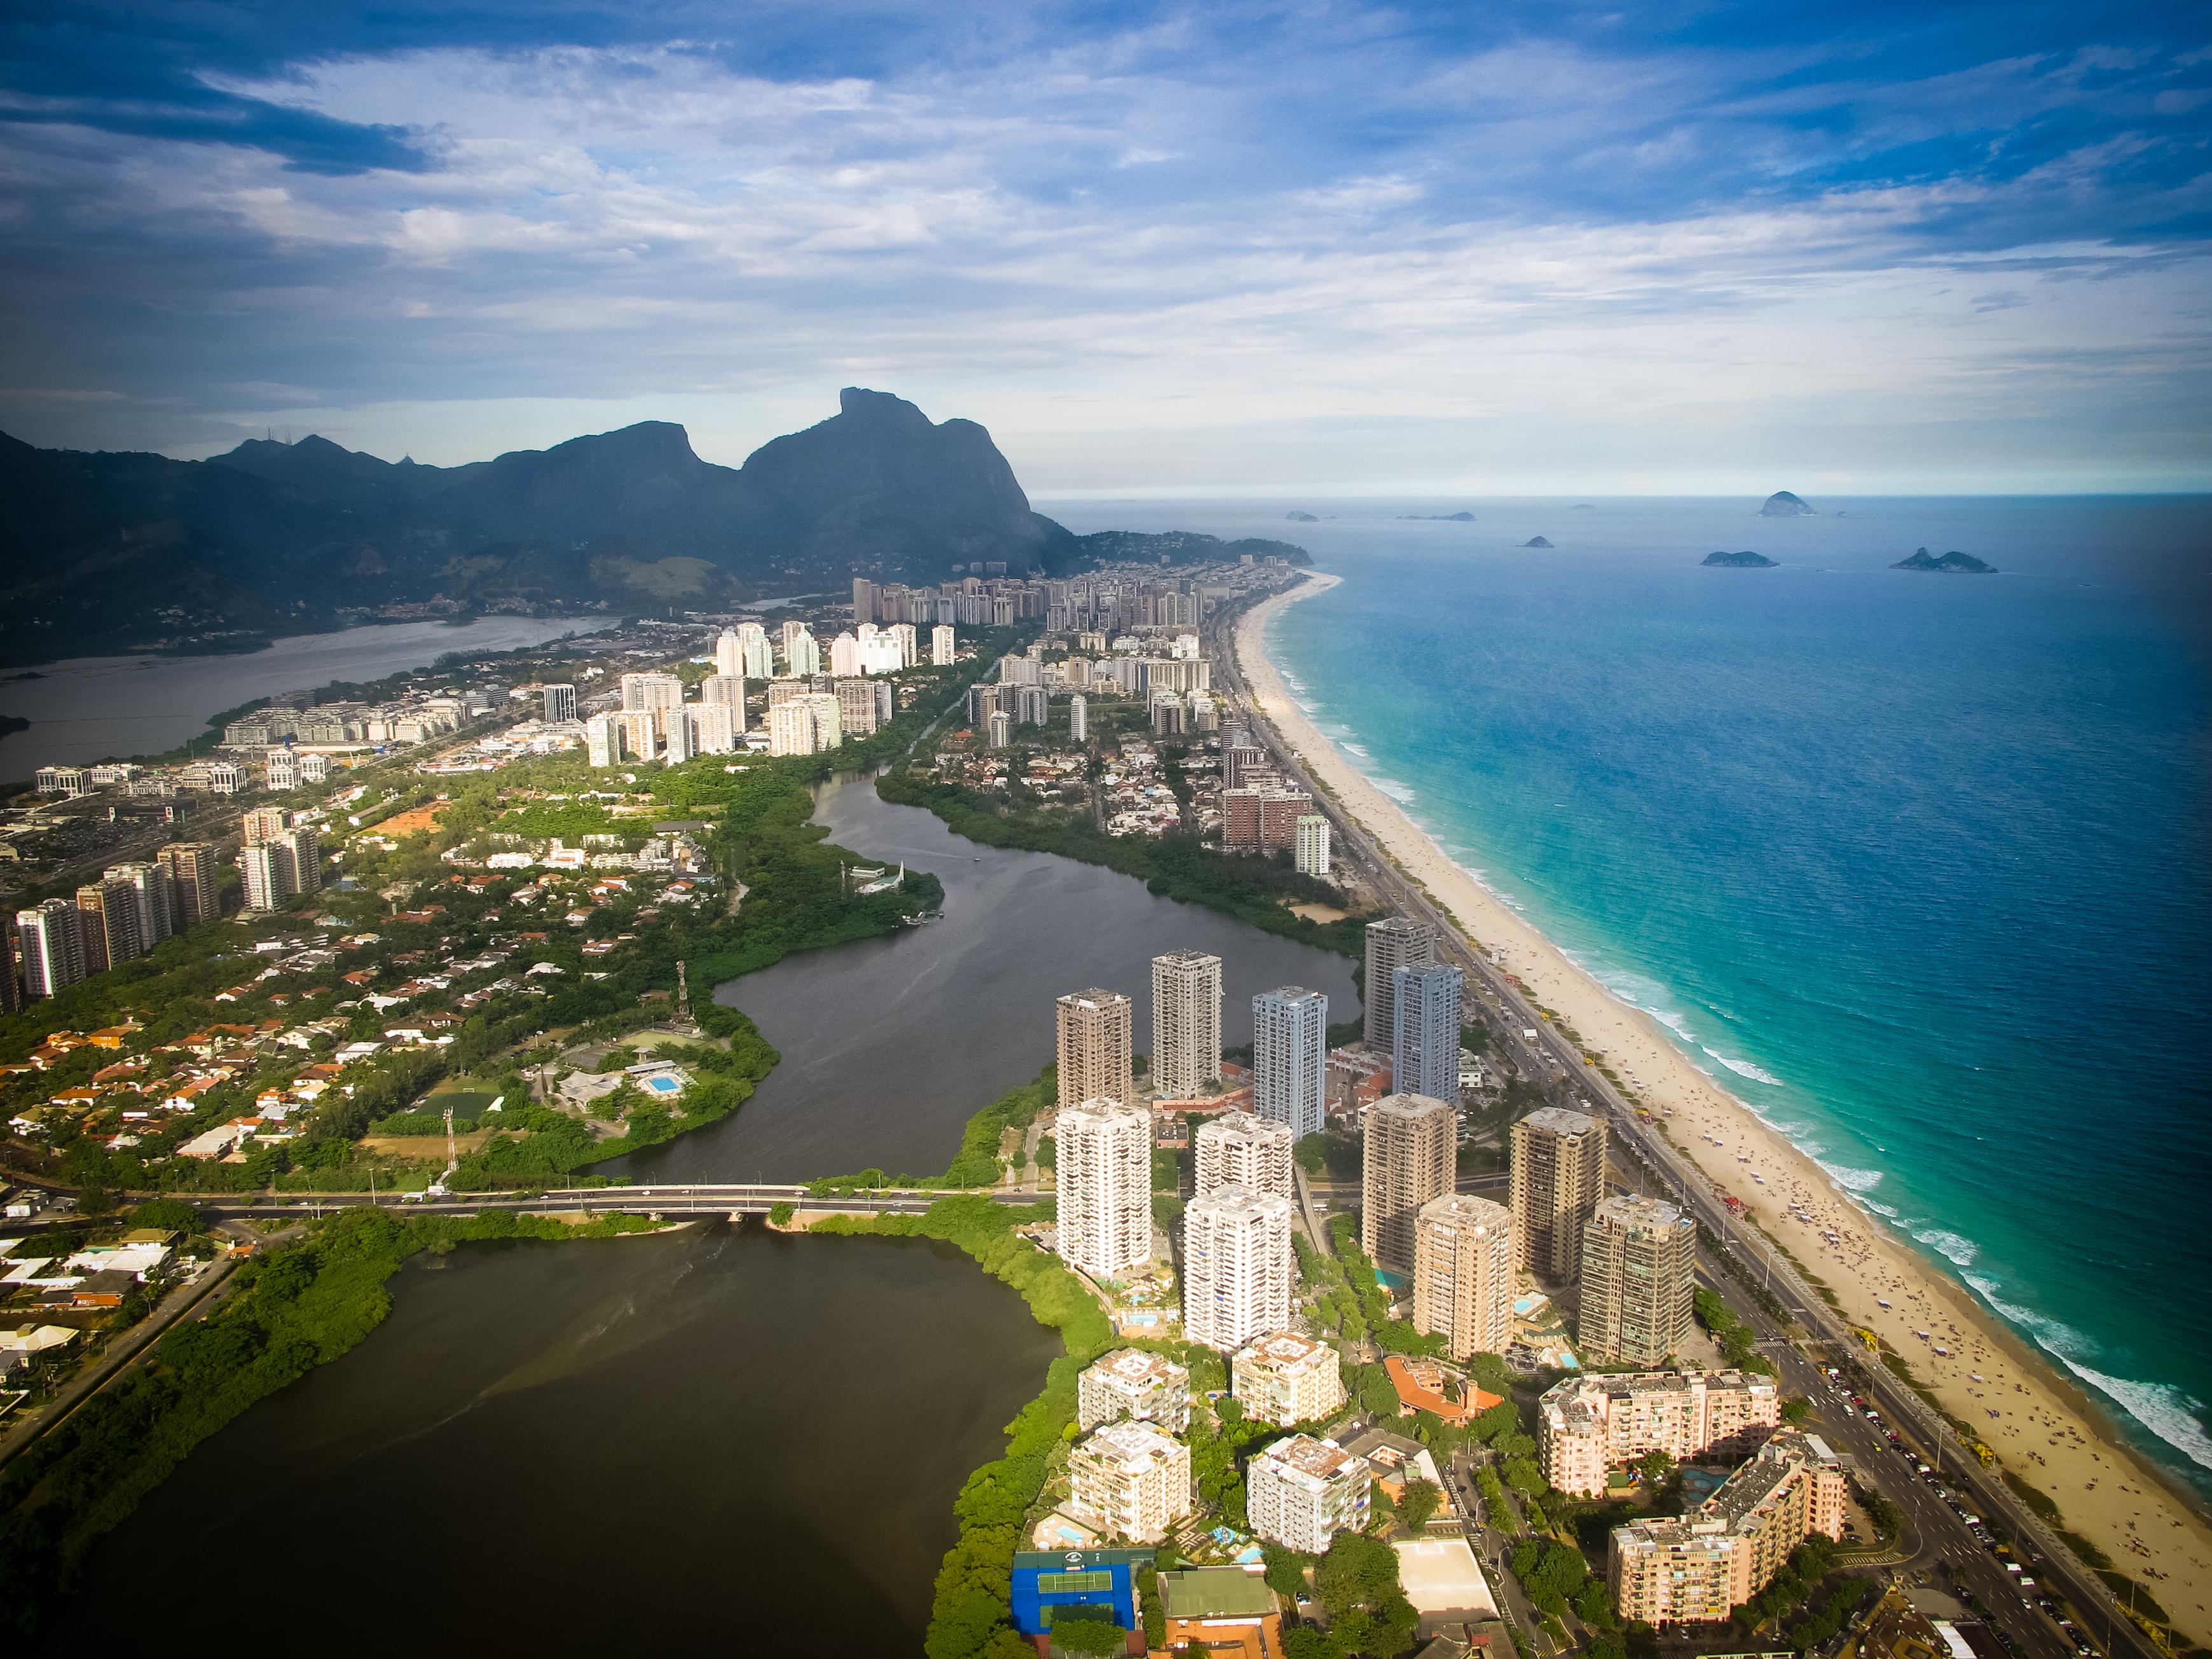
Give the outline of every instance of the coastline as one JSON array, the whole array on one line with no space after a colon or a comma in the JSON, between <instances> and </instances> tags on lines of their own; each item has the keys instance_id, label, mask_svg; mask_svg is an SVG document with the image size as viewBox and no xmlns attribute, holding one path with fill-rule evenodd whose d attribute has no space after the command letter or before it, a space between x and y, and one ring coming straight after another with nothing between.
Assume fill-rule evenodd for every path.
<instances>
[{"instance_id":1,"label":"coastline","mask_svg":"<svg viewBox=\"0 0 2212 1659\"><path fill-rule=\"evenodd\" d=\"M2212 1616L2197 1595L2212 1590L2212 1533L2193 1496L2128 1445L2086 1391L1866 1210L1814 1160L1689 1060L1648 1014L1616 997L1462 867L1323 735L1287 689L1265 647L1265 629L1287 605L1328 592L1343 579L1317 573L1255 608L1237 622L1233 644L1253 700L1314 776L1485 952L1496 953L1534 1001L1561 1013L1657 1113L1672 1113L1674 1141L1723 1190L1741 1197L1763 1231L1831 1287L1850 1321L1879 1333L1953 1417L1976 1425L2005 1467L2058 1504L2067 1528L2106 1552L2117 1569L2143 1580L2180 1629L2201 1644L2212 1638ZM1813 1219L1803 1223L1789 1213L1793 1202ZM1834 1230L1839 1243L1823 1244L1822 1231Z\"/></svg>"}]
</instances>

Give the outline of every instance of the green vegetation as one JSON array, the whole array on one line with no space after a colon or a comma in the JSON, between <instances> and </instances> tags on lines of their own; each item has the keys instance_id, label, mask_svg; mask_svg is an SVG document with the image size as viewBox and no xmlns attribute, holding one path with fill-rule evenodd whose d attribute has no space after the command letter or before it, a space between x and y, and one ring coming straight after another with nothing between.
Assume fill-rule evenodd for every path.
<instances>
[{"instance_id":1,"label":"green vegetation","mask_svg":"<svg viewBox=\"0 0 2212 1659\"><path fill-rule=\"evenodd\" d=\"M1893 1501L1877 1491L1864 1487L1859 1492L1862 1505L1885 1542L1893 1541L1900 1536L1904 1523L1903 1512Z\"/></svg>"},{"instance_id":2,"label":"green vegetation","mask_svg":"<svg viewBox=\"0 0 2212 1659\"><path fill-rule=\"evenodd\" d=\"M385 1282L414 1251L476 1238L607 1237L650 1227L643 1219L612 1216L580 1229L498 1211L473 1218L408 1218L367 1206L345 1210L321 1223L306 1243L248 1263L233 1273L234 1292L204 1321L179 1324L162 1339L152 1363L131 1370L21 1453L0 1476L0 1618L21 1633L31 1632L55 1597L73 1588L89 1550L200 1442L257 1401L355 1346L391 1310Z\"/></svg>"},{"instance_id":3,"label":"green vegetation","mask_svg":"<svg viewBox=\"0 0 2212 1659\"><path fill-rule=\"evenodd\" d=\"M1021 810L1020 804L957 784L939 783L896 769L878 779L878 792L887 801L925 807L941 818L954 832L984 845L1048 853L1106 867L1145 882L1152 893L1215 909L1266 932L1358 958L1364 949L1364 915L1322 925L1289 912L1285 902L1340 903L1338 890L1295 871L1286 855L1278 858L1228 854L1207 848L1189 835L1172 835L1157 839L1109 836L1085 822L1054 822Z\"/></svg>"},{"instance_id":4,"label":"green vegetation","mask_svg":"<svg viewBox=\"0 0 2212 1659\"><path fill-rule=\"evenodd\" d=\"M1533 1606L1556 1617L1562 1614L1583 1589L1590 1577L1588 1561L1579 1549L1567 1544L1530 1538L1517 1544L1511 1556L1510 1565Z\"/></svg>"},{"instance_id":5,"label":"green vegetation","mask_svg":"<svg viewBox=\"0 0 2212 1659\"><path fill-rule=\"evenodd\" d=\"M1694 1316L1721 1347L1729 1365L1741 1370L1774 1375L1773 1364L1755 1352L1756 1332L1739 1319L1717 1294L1699 1285L1693 1290Z\"/></svg>"},{"instance_id":6,"label":"green vegetation","mask_svg":"<svg viewBox=\"0 0 2212 1659\"><path fill-rule=\"evenodd\" d=\"M1768 1619L1780 1622L1788 1645L1802 1652L1819 1647L1835 1635L1857 1607L1880 1593L1880 1584L1870 1579L1846 1577L1834 1572L1841 1547L1823 1536L1814 1534L1796 1550L1780 1571L1759 1593L1733 1611L1735 1623L1747 1638Z\"/></svg>"},{"instance_id":7,"label":"green vegetation","mask_svg":"<svg viewBox=\"0 0 2212 1659\"><path fill-rule=\"evenodd\" d=\"M1302 1626L1285 1632L1285 1648L1291 1659L1344 1659L1357 1654L1370 1659L1391 1659L1412 1649L1419 1616L1403 1592L1395 1550L1380 1540L1363 1533L1341 1533L1315 1565L1315 1593L1329 1615L1328 1631Z\"/></svg>"}]
</instances>

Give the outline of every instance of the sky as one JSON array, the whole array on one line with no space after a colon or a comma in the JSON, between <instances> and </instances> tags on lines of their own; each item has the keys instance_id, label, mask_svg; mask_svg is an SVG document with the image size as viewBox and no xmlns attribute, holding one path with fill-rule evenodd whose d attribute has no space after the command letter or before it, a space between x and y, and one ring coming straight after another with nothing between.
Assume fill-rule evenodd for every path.
<instances>
[{"instance_id":1,"label":"sky","mask_svg":"<svg viewBox=\"0 0 2212 1659\"><path fill-rule=\"evenodd\" d=\"M0 429L36 445L212 455L251 435L316 433L387 458L453 464L652 418L684 422L701 455L734 465L763 441L834 414L840 386L871 386L988 426L1032 495L1260 494L2130 491L2210 489L2212 12L2170 3L1525 4L849 3L736 4L391 0L374 9L230 0L15 0L0 20Z\"/></svg>"}]
</instances>

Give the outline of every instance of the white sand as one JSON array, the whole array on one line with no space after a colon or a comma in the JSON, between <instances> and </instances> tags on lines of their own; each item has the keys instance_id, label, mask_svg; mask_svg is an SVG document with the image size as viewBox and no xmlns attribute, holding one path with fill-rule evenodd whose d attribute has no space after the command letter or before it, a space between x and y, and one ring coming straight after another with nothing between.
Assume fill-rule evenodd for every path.
<instances>
[{"instance_id":1,"label":"white sand","mask_svg":"<svg viewBox=\"0 0 2212 1659\"><path fill-rule=\"evenodd\" d=\"M1263 649L1264 628L1282 606L1327 592L1342 579L1320 574L1255 608L1238 625L1235 646L1255 708L1313 775L1485 952L1498 951L1531 1001L1559 1013L1635 1091L1656 1117L1672 1112L1671 1136L1720 1189L1740 1197L1759 1224L1836 1291L1846 1316L1886 1338L1954 1417L1974 1425L2003 1463L2054 1498L2070 1528L2093 1541L2148 1588L2194 1642L2212 1645L2212 1533L2196 1508L2122 1445L2089 1401L1953 1281L1854 1203L1820 1167L1691 1062L1650 1016L1614 997L1464 870L1322 735L1288 692ZM1810 1222L1790 1215L1791 1203L1802 1205Z\"/></svg>"}]
</instances>

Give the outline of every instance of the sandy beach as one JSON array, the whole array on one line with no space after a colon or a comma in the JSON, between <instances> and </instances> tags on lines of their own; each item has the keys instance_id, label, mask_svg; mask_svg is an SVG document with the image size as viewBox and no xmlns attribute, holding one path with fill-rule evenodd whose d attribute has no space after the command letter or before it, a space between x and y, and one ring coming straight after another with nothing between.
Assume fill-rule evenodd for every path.
<instances>
[{"instance_id":1,"label":"sandy beach","mask_svg":"<svg viewBox=\"0 0 2212 1659\"><path fill-rule=\"evenodd\" d=\"M1318 780L1486 952L1497 952L1534 1001L1562 1014L1656 1115L1672 1114L1672 1138L1717 1185L1753 1210L1758 1224L1836 1292L1846 1316L1884 1336L1955 1418L1974 1425L2003 1464L2059 1504L2067 1528L2094 1543L2154 1594L2182 1631L2200 1645L2212 1643L2212 1531L2192 1503L2122 1444L2091 1400L1980 1306L1971 1294L1853 1201L1823 1170L1692 1062L1648 1015L1614 997L1457 864L1314 726L1267 657L1262 637L1271 618L1287 605L1325 592L1342 579L1320 574L1252 611L1238 625L1235 647L1255 706Z\"/></svg>"}]
</instances>

